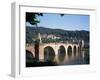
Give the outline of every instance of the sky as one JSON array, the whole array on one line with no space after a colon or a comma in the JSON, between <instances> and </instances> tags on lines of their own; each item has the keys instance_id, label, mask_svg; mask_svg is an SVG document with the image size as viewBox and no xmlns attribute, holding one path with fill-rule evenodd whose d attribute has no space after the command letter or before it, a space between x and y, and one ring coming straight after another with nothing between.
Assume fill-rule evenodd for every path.
<instances>
[{"instance_id":1,"label":"sky","mask_svg":"<svg viewBox=\"0 0 100 80\"><path fill-rule=\"evenodd\" d=\"M78 15L74 14L66 14L63 16L62 16L58 14L54 14L47 13L43 14L43 16L37 16L37 19L41 22L37 24L39 25L38 26L44 27L58 29L71 30L75 31L73 30L85 30L89 31L89 15L80 15L76 14ZM28 22L26 22L26 25L29 26L34 27L34 25L32 25Z\"/></svg>"}]
</instances>

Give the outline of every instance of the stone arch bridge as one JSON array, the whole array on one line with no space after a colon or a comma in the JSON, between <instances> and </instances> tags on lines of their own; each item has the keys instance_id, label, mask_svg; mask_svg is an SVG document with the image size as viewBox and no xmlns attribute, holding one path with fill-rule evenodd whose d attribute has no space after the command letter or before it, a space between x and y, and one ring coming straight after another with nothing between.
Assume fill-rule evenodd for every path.
<instances>
[{"instance_id":1,"label":"stone arch bridge","mask_svg":"<svg viewBox=\"0 0 100 80\"><path fill-rule=\"evenodd\" d=\"M39 61L43 61L44 59L44 49L47 47L51 47L54 51L55 55L58 56L58 52L60 47L63 46L64 47L66 52L66 56L68 56L68 48L70 47L72 51L72 56L74 56L74 51L76 51L77 54L78 52L80 48L80 44L76 43L78 44L74 43L45 43L43 44L39 44L39 55L38 53L39 57ZM32 53L34 58L36 54L35 52L35 48L34 47L36 46L32 45L26 45L26 50ZM78 54L75 55L77 56Z\"/></svg>"}]
</instances>

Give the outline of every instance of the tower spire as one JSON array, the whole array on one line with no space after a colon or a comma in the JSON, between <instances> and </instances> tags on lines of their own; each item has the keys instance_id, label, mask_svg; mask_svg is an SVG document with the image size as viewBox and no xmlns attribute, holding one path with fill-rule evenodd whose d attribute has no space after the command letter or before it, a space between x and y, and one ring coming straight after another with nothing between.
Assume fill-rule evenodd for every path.
<instances>
[{"instance_id":1,"label":"tower spire","mask_svg":"<svg viewBox=\"0 0 100 80\"><path fill-rule=\"evenodd\" d=\"M38 33L38 38L41 45L42 41L40 33Z\"/></svg>"}]
</instances>

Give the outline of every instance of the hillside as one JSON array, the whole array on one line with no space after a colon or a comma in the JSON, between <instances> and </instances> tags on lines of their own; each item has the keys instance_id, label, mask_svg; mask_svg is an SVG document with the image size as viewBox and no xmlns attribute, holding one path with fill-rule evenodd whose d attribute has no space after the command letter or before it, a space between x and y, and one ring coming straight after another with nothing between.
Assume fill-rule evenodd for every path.
<instances>
[{"instance_id":1,"label":"hillside","mask_svg":"<svg viewBox=\"0 0 100 80\"><path fill-rule=\"evenodd\" d=\"M28 27L27 25L26 30L26 43L34 43L34 42L33 38L34 40L37 36L38 31L40 34L41 32L41 35L45 34L50 35L51 34L57 36L58 36L63 40L78 40L82 39L87 42L89 42L89 31L82 30L78 31L72 31L60 29L54 29L42 27L37 27L39 28L33 27Z\"/></svg>"}]
</instances>

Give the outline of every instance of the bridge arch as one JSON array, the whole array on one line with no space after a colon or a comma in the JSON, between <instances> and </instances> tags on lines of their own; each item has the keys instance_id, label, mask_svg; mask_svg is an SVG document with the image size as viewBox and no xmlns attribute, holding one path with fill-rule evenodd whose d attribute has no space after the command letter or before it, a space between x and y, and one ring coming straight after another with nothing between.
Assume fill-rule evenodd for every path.
<instances>
[{"instance_id":1,"label":"bridge arch","mask_svg":"<svg viewBox=\"0 0 100 80\"><path fill-rule=\"evenodd\" d=\"M68 57L71 57L72 55L72 50L73 50L71 45L69 45L67 49L67 53Z\"/></svg>"},{"instance_id":2,"label":"bridge arch","mask_svg":"<svg viewBox=\"0 0 100 80\"><path fill-rule=\"evenodd\" d=\"M66 55L66 50L65 46L61 45L60 47L59 45L58 53L58 57L60 61L63 61Z\"/></svg>"},{"instance_id":3,"label":"bridge arch","mask_svg":"<svg viewBox=\"0 0 100 80\"><path fill-rule=\"evenodd\" d=\"M76 56L77 51L77 47L75 45L73 48L74 56Z\"/></svg>"},{"instance_id":4,"label":"bridge arch","mask_svg":"<svg viewBox=\"0 0 100 80\"><path fill-rule=\"evenodd\" d=\"M26 46L26 51L31 52L29 53L33 53L32 54L35 58L35 52L34 45L30 45Z\"/></svg>"},{"instance_id":5,"label":"bridge arch","mask_svg":"<svg viewBox=\"0 0 100 80\"><path fill-rule=\"evenodd\" d=\"M33 57L34 57L33 53L31 51L27 50L26 51L26 56L28 54Z\"/></svg>"},{"instance_id":6,"label":"bridge arch","mask_svg":"<svg viewBox=\"0 0 100 80\"><path fill-rule=\"evenodd\" d=\"M26 51L26 62L32 62L33 61L35 57L33 55L31 51L27 50Z\"/></svg>"},{"instance_id":7,"label":"bridge arch","mask_svg":"<svg viewBox=\"0 0 100 80\"><path fill-rule=\"evenodd\" d=\"M55 49L54 51L53 47L49 46L45 46L47 47L44 47L44 61L54 61L55 55Z\"/></svg>"}]
</instances>

